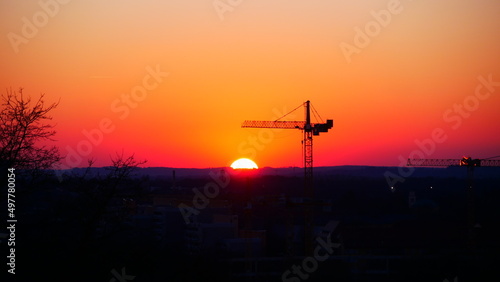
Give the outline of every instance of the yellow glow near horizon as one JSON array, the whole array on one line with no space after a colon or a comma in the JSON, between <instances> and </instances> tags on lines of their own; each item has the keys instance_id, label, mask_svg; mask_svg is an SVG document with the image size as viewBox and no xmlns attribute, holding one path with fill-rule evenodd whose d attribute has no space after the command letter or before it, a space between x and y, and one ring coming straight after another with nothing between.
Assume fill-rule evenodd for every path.
<instances>
[{"instance_id":1,"label":"yellow glow near horizon","mask_svg":"<svg viewBox=\"0 0 500 282\"><path fill-rule=\"evenodd\" d=\"M247 158L241 158L235 161L231 164L231 168L236 169L258 169L258 168L257 164L253 161Z\"/></svg>"}]
</instances>

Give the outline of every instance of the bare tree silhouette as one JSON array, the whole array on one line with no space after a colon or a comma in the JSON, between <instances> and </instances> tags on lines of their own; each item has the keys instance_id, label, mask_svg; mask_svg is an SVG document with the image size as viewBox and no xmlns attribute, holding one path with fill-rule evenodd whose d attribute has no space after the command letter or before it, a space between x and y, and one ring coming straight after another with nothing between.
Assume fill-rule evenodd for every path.
<instances>
[{"instance_id":1,"label":"bare tree silhouette","mask_svg":"<svg viewBox=\"0 0 500 282\"><path fill-rule=\"evenodd\" d=\"M30 97L23 94L22 88L15 92L9 89L1 97L2 102L0 112L0 168L13 167L17 169L28 169L34 171L39 171L45 169L49 169L57 162L61 159L57 146L49 146L41 143L48 141L54 141L53 137L56 133L53 125L46 122L53 118L48 114L58 106L59 102L46 105L44 101L44 93L34 102Z\"/></svg>"},{"instance_id":2,"label":"bare tree silhouette","mask_svg":"<svg viewBox=\"0 0 500 282\"><path fill-rule=\"evenodd\" d=\"M112 166L107 169L109 169L108 180L112 183L112 187L115 188L122 181L129 177L134 170L141 165L146 163L147 160L140 161L136 160L134 154L127 157L124 156L123 150L121 153L116 153L115 157L111 157Z\"/></svg>"},{"instance_id":3,"label":"bare tree silhouette","mask_svg":"<svg viewBox=\"0 0 500 282\"><path fill-rule=\"evenodd\" d=\"M111 200L119 194L120 186L131 176L133 171L141 165L146 163L147 160L138 161L133 154L125 158L123 151L110 158L111 160L112 166L107 167L108 171L103 180L102 178L94 188L85 187L88 189L83 189L83 194L89 199L92 206L87 207L88 217L84 219L83 225L84 227L81 249L85 249L88 244L92 241L94 233L99 222L106 213L106 210ZM89 160L87 169L88 171L96 160Z\"/></svg>"}]
</instances>

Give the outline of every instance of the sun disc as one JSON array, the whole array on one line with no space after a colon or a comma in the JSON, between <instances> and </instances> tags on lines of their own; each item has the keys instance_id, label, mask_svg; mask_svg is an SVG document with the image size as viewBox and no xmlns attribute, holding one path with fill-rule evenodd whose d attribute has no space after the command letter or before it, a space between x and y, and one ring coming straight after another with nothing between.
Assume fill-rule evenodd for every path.
<instances>
[{"instance_id":1,"label":"sun disc","mask_svg":"<svg viewBox=\"0 0 500 282\"><path fill-rule=\"evenodd\" d=\"M236 169L258 169L258 168L257 164L253 161L247 158L241 158L235 161L231 164L231 168Z\"/></svg>"}]
</instances>

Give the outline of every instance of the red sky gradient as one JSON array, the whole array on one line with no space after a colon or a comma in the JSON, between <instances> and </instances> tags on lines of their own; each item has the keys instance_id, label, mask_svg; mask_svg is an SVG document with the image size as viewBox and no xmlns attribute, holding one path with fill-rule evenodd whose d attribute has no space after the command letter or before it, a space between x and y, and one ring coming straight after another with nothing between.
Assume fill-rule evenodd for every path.
<instances>
[{"instance_id":1,"label":"red sky gradient","mask_svg":"<svg viewBox=\"0 0 500 282\"><path fill-rule=\"evenodd\" d=\"M236 159L252 155L259 167L302 166L301 132L297 130L274 131L271 139L260 129L240 129L243 120L273 120L309 99L324 119L334 119L334 128L314 139L314 164L318 166L341 165L400 165L399 156L408 157L412 151L420 149L415 142L431 138L433 130L441 127L447 140L426 149L428 158L459 158L465 155L482 158L500 155L500 2L495 0L461 1L420 1L243 0L220 16L213 3L230 3L226 0L118 1L58 1L44 0L52 16L45 12L38 1L16 1L0 0L0 55L2 63L0 90L24 88L24 93L36 96L46 92L47 101L60 101L60 105L53 113L57 131L57 144L65 155L90 142L83 132L98 128L102 120L109 121L111 129L84 154L77 152L79 160L65 160L67 166L85 166L86 158L95 157L98 165L109 165L109 156L120 150L148 161L147 166L196 167L200 168L228 166ZM124 94L129 95L134 87L143 85L143 78L157 66L168 75L126 114L111 105ZM400 12L391 15L362 49L355 46L356 28L364 29L374 23L374 15L392 5ZM39 24L21 44L13 44L13 36L24 37L26 20L32 23L34 15ZM341 48L343 42L359 49L347 59ZM477 78L481 77L494 81L487 89ZM303 109L295 113L294 119L303 120ZM260 142L254 147L248 141L253 135ZM465 110L457 113L457 107L465 104Z\"/></svg>"}]
</instances>

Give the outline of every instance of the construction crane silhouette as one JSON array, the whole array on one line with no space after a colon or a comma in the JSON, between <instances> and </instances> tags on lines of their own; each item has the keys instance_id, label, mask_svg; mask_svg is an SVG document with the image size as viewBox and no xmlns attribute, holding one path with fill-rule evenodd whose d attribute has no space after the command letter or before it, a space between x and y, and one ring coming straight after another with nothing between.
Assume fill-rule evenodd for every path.
<instances>
[{"instance_id":1,"label":"construction crane silhouette","mask_svg":"<svg viewBox=\"0 0 500 282\"><path fill-rule=\"evenodd\" d=\"M326 120L326 123L311 123L311 104L309 99L298 107L278 119L274 121L244 121L242 125L243 128L264 128L287 129L298 129L303 131L303 141L302 141L304 157L304 196L305 218L305 249L306 255L312 255L313 246L312 248L313 239L314 225L312 211L313 200L314 196L313 181L313 136L316 136L323 132L325 133L333 127L333 120ZM304 106L305 112L305 121L288 121L280 120L303 105ZM313 114L320 118L313 106Z\"/></svg>"},{"instance_id":2,"label":"construction crane silhouette","mask_svg":"<svg viewBox=\"0 0 500 282\"><path fill-rule=\"evenodd\" d=\"M463 166L467 167L467 177L469 184L469 188L473 188L473 184L474 170L477 167L500 167L500 160L494 160L494 158L498 158L499 156L489 158L481 159L473 159L470 157L464 157L461 159L408 159L407 166L427 166L438 167L442 166L446 167L459 166Z\"/></svg>"},{"instance_id":3,"label":"construction crane silhouette","mask_svg":"<svg viewBox=\"0 0 500 282\"><path fill-rule=\"evenodd\" d=\"M467 168L467 206L467 223L469 230L470 241L469 242L471 248L474 248L475 244L474 233L475 222L474 205L474 170L478 167L500 167L500 160L493 160L499 156L482 159L473 159L470 157L464 157L461 159L408 159L407 166L416 166L439 167L445 167L462 166Z\"/></svg>"}]
</instances>

